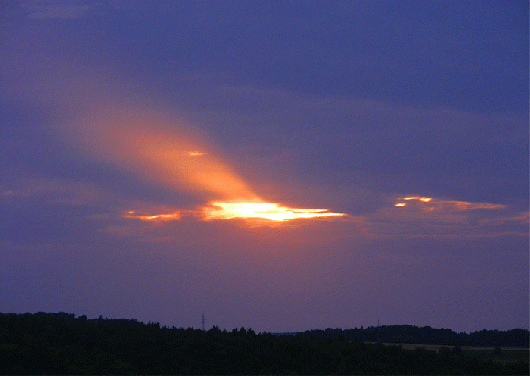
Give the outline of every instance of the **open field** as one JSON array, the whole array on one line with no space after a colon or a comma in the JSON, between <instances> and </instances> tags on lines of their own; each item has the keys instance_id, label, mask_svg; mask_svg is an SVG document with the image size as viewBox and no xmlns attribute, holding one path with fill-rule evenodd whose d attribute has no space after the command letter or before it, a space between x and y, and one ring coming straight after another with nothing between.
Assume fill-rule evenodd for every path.
<instances>
[{"instance_id":1,"label":"open field","mask_svg":"<svg viewBox=\"0 0 530 376\"><path fill-rule=\"evenodd\" d=\"M427 350L433 350L439 353L439 349L443 347L451 349L455 346L442 345L422 344L399 344L404 349L409 350L413 350L417 348L424 348ZM493 352L496 347L483 347L463 346L459 347L464 351L488 351ZM501 347L501 352L508 351L522 351L529 352L529 348L519 347ZM390 343L384 343L384 345L397 345Z\"/></svg>"},{"instance_id":2,"label":"open field","mask_svg":"<svg viewBox=\"0 0 530 376\"><path fill-rule=\"evenodd\" d=\"M520 361L529 362L530 356L530 352L529 348L521 347L501 347L501 353L494 353L495 347L483 347L461 346L462 354L467 357L485 360L489 360L506 363L507 362L513 362ZM441 348L445 347L451 350L456 346L425 344L408 344L384 343L382 344L386 346L400 346L405 350L413 350L421 348L439 353Z\"/></svg>"}]
</instances>

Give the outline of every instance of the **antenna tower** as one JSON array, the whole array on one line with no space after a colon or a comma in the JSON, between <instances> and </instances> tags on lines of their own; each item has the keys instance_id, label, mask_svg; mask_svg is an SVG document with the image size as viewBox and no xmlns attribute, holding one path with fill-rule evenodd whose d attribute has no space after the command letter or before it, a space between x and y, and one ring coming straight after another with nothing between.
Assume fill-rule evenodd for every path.
<instances>
[{"instance_id":1,"label":"antenna tower","mask_svg":"<svg viewBox=\"0 0 530 376\"><path fill-rule=\"evenodd\" d=\"M205 321L204 312L202 315L202 331L205 331Z\"/></svg>"}]
</instances>

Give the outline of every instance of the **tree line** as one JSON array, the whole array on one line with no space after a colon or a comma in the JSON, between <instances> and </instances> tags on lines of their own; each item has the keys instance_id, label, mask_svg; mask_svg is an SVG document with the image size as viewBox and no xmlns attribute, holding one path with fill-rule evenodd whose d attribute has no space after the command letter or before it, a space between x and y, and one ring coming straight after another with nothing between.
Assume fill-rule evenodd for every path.
<instances>
[{"instance_id":1,"label":"tree line","mask_svg":"<svg viewBox=\"0 0 530 376\"><path fill-rule=\"evenodd\" d=\"M384 325L375 327L348 329L345 330L339 329L313 330L307 331L303 334L325 338L336 338L342 336L350 341L357 340L367 342L376 342L410 344L427 344L453 346L498 347L529 347L530 331L523 329L515 329L504 331L482 329L484 330L468 333L462 332L458 333L448 329L436 329L429 326L421 327L409 325Z\"/></svg>"},{"instance_id":2,"label":"tree line","mask_svg":"<svg viewBox=\"0 0 530 376\"><path fill-rule=\"evenodd\" d=\"M215 327L207 331L161 326L156 322L143 323L135 320L96 319L90 320L84 316L76 317L72 314L31 314L0 314L0 374L485 374L529 374L528 362L517 362L505 363L472 359L459 354L447 353L441 354L423 349L405 350L398 346L385 346L381 344L367 344L357 339L347 340L344 335L325 337L306 332L288 336L281 336L269 333L256 333L252 330L243 328L226 331Z\"/></svg>"}]
</instances>

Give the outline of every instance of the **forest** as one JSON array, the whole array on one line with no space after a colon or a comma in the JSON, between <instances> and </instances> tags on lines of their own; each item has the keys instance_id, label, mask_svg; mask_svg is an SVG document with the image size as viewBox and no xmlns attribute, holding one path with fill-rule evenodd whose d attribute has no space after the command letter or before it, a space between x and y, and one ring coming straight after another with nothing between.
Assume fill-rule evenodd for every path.
<instances>
[{"instance_id":1,"label":"forest","mask_svg":"<svg viewBox=\"0 0 530 376\"><path fill-rule=\"evenodd\" d=\"M409 325L384 325L375 327L349 329L345 330L339 329L313 330L304 332L307 335L328 338L335 338L342 336L351 341L357 340L365 342L376 342L409 344L426 344L455 346L498 347L529 347L529 331L524 329L514 329L506 331L490 330L484 329L480 331L469 333L462 332L457 333L449 329L435 329L428 326L424 327L420 327Z\"/></svg>"},{"instance_id":2,"label":"forest","mask_svg":"<svg viewBox=\"0 0 530 376\"><path fill-rule=\"evenodd\" d=\"M484 331L468 334L455 334L452 338L447 329L420 328L412 326L375 327L345 330L336 329L316 330L291 334L256 333L251 329L240 328L227 331L216 327L206 330L160 326L158 322L143 323L133 319L89 319L69 313L39 313L33 314L0 314L0 374L438 374L529 375L529 360L499 361L493 357L486 359L466 355L464 351L446 351L438 353L424 349L406 350L398 345L383 345L382 340L426 339L448 345L480 342L480 338L487 338L481 346L517 346L524 342L528 348L528 330L513 332ZM365 343L373 340L372 335L377 336L376 343Z\"/></svg>"}]
</instances>

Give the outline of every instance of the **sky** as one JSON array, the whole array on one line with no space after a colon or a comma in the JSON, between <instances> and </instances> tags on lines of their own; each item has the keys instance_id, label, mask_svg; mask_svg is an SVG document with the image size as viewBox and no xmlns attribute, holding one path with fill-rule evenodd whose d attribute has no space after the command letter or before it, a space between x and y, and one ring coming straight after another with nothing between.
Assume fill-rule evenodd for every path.
<instances>
[{"instance_id":1,"label":"sky","mask_svg":"<svg viewBox=\"0 0 530 376\"><path fill-rule=\"evenodd\" d=\"M207 329L215 325L226 330L242 327L272 332L403 324L470 332L485 329L529 328L529 1L171 1L63 1L7 0L0 3L0 312L68 312L90 317L129 318L170 326L200 328L202 314Z\"/></svg>"}]
</instances>

